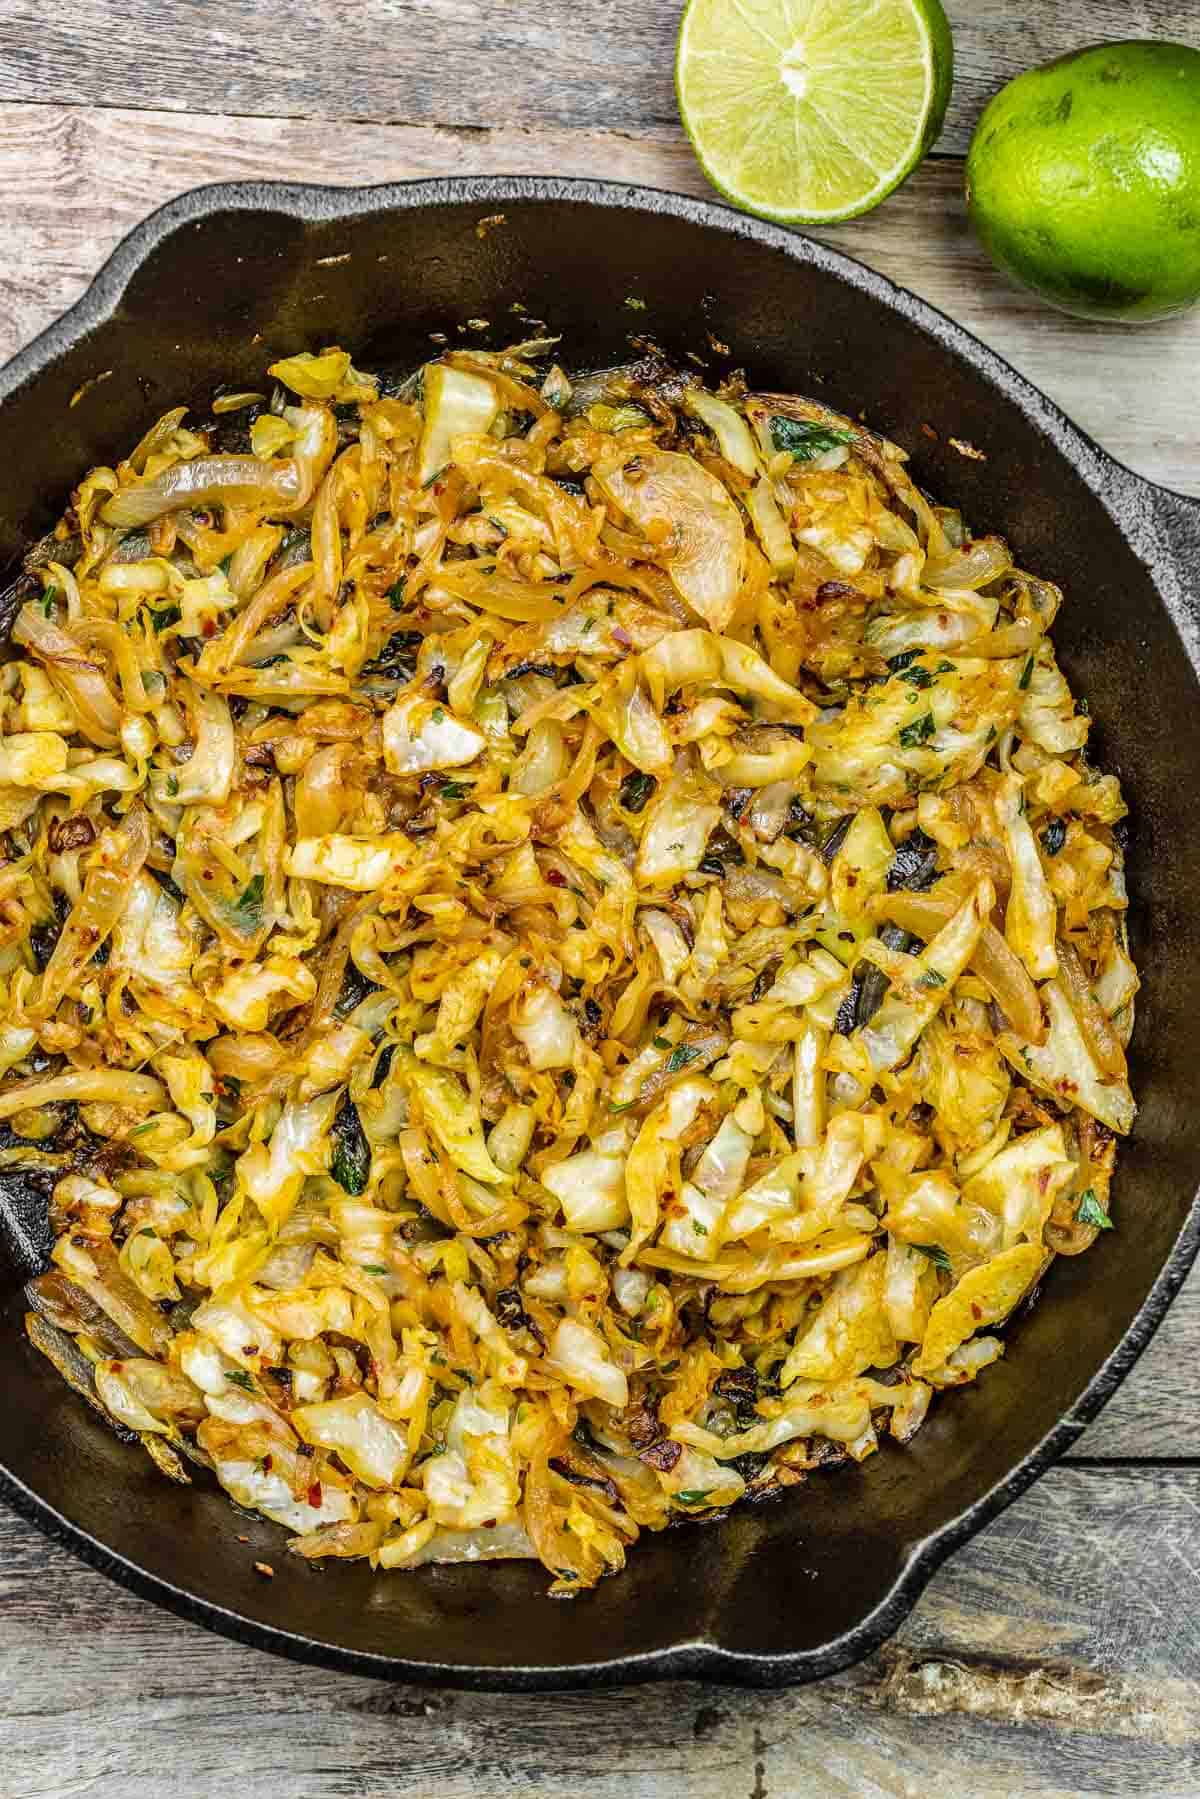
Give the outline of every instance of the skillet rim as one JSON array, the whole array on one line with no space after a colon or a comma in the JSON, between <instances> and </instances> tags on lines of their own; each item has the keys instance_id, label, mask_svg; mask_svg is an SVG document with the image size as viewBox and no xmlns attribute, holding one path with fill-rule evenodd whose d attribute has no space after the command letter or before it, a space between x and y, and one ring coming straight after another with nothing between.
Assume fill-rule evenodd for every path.
<instances>
[{"instance_id":1,"label":"skillet rim","mask_svg":"<svg viewBox=\"0 0 1200 1799\"><path fill-rule=\"evenodd\" d=\"M1188 600L1184 550L1200 550L1200 501L1145 480L1100 447L1012 365L940 310L844 253L794 231L748 216L720 203L639 185L566 177L470 176L345 187L281 182L221 182L187 190L152 213L121 239L77 301L0 368L0 405L114 315L130 281L157 248L182 228L224 211L275 212L310 224L440 204L489 205L547 201L664 215L749 239L826 273L898 314L1001 392L1080 476L1147 569L1179 637L1181 653L1200 677L1200 617ZM1098 1368L1071 1410L989 1491L917 1545L884 1598L851 1629L812 1649L774 1654L739 1652L714 1642L694 1639L656 1650L567 1666L447 1664L352 1650L257 1620L153 1575L70 1520L0 1463L0 1499L85 1561L143 1598L228 1637L299 1661L379 1678L480 1690L531 1691L624 1685L658 1679L705 1679L752 1686L783 1686L827 1677L864 1658L895 1632L940 1564L1030 1487L1070 1447L1119 1386L1152 1338L1200 1251L1200 1199L1197 1194L1164 1265L1122 1338Z\"/></svg>"}]
</instances>

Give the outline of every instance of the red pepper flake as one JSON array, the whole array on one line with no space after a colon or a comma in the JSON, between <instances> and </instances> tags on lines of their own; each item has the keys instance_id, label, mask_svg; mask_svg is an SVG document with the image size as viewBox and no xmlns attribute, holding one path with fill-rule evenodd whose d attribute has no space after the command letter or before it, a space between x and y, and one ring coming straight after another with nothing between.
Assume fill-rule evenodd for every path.
<instances>
[{"instance_id":1,"label":"red pepper flake","mask_svg":"<svg viewBox=\"0 0 1200 1799\"><path fill-rule=\"evenodd\" d=\"M309 1505L315 1509L319 1509L323 1502L323 1494L322 1485L319 1480L314 1480L308 1488L306 1498Z\"/></svg>"},{"instance_id":2,"label":"red pepper flake","mask_svg":"<svg viewBox=\"0 0 1200 1799\"><path fill-rule=\"evenodd\" d=\"M247 1535L238 1534L235 1539L240 1543L248 1543L250 1540Z\"/></svg>"},{"instance_id":3,"label":"red pepper flake","mask_svg":"<svg viewBox=\"0 0 1200 1799\"><path fill-rule=\"evenodd\" d=\"M550 885L557 888L562 888L567 885L566 878L559 870L552 868L546 872L545 877L546 882Z\"/></svg>"},{"instance_id":4,"label":"red pepper flake","mask_svg":"<svg viewBox=\"0 0 1200 1799\"><path fill-rule=\"evenodd\" d=\"M973 1317L976 1322L980 1321L982 1317L982 1312L980 1307L973 1302L970 1309Z\"/></svg>"},{"instance_id":5,"label":"red pepper flake","mask_svg":"<svg viewBox=\"0 0 1200 1799\"><path fill-rule=\"evenodd\" d=\"M270 1472L273 1466L273 1457L270 1453L266 1453L261 1459L260 1467L263 1472Z\"/></svg>"},{"instance_id":6,"label":"red pepper flake","mask_svg":"<svg viewBox=\"0 0 1200 1799\"><path fill-rule=\"evenodd\" d=\"M201 624L201 634L206 638L211 638L216 635L217 627L215 620L206 617Z\"/></svg>"},{"instance_id":7,"label":"red pepper flake","mask_svg":"<svg viewBox=\"0 0 1200 1799\"><path fill-rule=\"evenodd\" d=\"M270 1564L256 1560L253 1565L256 1572L265 1579L273 1579L275 1572L274 1568Z\"/></svg>"}]
</instances>

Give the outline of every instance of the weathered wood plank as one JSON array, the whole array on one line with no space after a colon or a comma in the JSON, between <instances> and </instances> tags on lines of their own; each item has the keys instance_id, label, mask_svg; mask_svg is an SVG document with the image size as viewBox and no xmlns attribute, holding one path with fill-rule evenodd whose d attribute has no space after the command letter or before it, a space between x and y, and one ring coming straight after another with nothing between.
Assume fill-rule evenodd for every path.
<instances>
[{"instance_id":1,"label":"weathered wood plank","mask_svg":"<svg viewBox=\"0 0 1200 1799\"><path fill-rule=\"evenodd\" d=\"M681 1799L799 1799L829 1795L897 1799L929 1790L970 1793L972 1799L1142 1793L1180 1799L1200 1791L1200 1519L1191 1472L1057 1470L941 1570L896 1639L861 1667L810 1688L778 1693L741 1692L692 1683L591 1694L495 1697L390 1686L282 1662L187 1627L120 1591L12 1518L0 1514L0 1646L7 1691L0 1717L0 1788L8 1799L166 1799L169 1793L237 1792L240 1799L310 1798L487 1799Z\"/></svg>"},{"instance_id":2,"label":"weathered wood plank","mask_svg":"<svg viewBox=\"0 0 1200 1799\"><path fill-rule=\"evenodd\" d=\"M7 0L0 42L0 98L263 115L431 123L478 128L561 125L636 133L672 131L677 121L672 76L680 0L543 0L538 6L489 4L483 0L365 0L275 0L268 18L246 3L216 9L206 0L76 0L69 10L46 9L35 0ZM948 5L956 45L956 83L940 148L963 152L981 107L1004 80L1038 62L1088 43L1143 35L1195 41L1195 12L1186 0L1095 0L1086 7L1038 2L1015 11L1005 0L952 0Z\"/></svg>"},{"instance_id":3,"label":"weathered wood plank","mask_svg":"<svg viewBox=\"0 0 1200 1799\"><path fill-rule=\"evenodd\" d=\"M1086 1430L1073 1453L1086 1458L1171 1458L1200 1456L1200 1408L1196 1406L1194 1370L1200 1357L1200 1270L1194 1270L1157 1333L1133 1371L1096 1421Z\"/></svg>"},{"instance_id":4,"label":"weathered wood plank","mask_svg":"<svg viewBox=\"0 0 1200 1799\"><path fill-rule=\"evenodd\" d=\"M342 123L336 131L314 121L0 104L0 191L5 197L5 257L0 270L0 357L10 354L75 298L120 236L155 206L188 187L223 179L290 179L352 184L452 173L550 173L623 179L698 193L708 190L682 139L626 136L613 132L504 128L463 135L439 128ZM1200 315L1134 331L1079 325L1014 289L993 270L967 230L957 163L933 158L876 214L820 235L948 311L1015 363L1118 457L1151 478L1190 492L1200 491L1200 468L1194 450L1194 372L1200 351Z\"/></svg>"}]
</instances>

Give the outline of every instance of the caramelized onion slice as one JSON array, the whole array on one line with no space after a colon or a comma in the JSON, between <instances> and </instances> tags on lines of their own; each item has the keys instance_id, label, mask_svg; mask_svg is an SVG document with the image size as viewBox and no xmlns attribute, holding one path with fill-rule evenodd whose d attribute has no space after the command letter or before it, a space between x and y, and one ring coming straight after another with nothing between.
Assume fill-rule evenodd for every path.
<instances>
[{"instance_id":1,"label":"caramelized onion slice","mask_svg":"<svg viewBox=\"0 0 1200 1799\"><path fill-rule=\"evenodd\" d=\"M731 618L743 578L745 559L745 532L738 509L724 485L692 458L676 452L643 449L618 465L593 471L603 492L657 547L654 559L662 562L682 599L718 632Z\"/></svg>"}]
</instances>

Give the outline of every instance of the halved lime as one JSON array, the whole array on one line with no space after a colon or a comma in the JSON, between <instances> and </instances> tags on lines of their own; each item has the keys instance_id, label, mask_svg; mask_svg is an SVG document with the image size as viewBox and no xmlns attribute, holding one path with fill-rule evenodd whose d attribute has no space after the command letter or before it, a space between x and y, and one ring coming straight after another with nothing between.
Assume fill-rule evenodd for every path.
<instances>
[{"instance_id":1,"label":"halved lime","mask_svg":"<svg viewBox=\"0 0 1200 1799\"><path fill-rule=\"evenodd\" d=\"M939 0L689 0L681 24L675 65L680 114L707 177L735 205L762 216L787 223L827 223L852 217L873 208L907 176L930 147L941 128L952 83L952 34Z\"/></svg>"}]
</instances>

